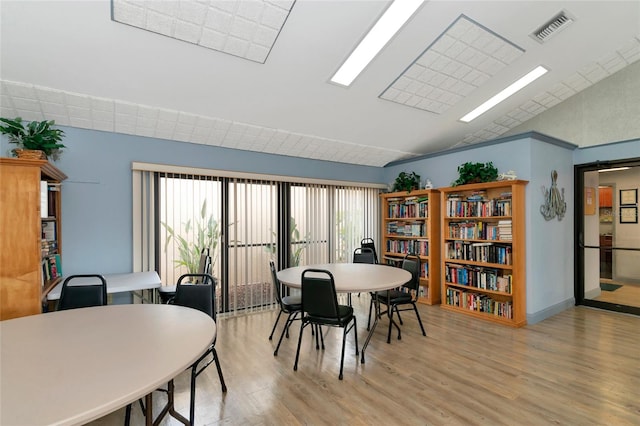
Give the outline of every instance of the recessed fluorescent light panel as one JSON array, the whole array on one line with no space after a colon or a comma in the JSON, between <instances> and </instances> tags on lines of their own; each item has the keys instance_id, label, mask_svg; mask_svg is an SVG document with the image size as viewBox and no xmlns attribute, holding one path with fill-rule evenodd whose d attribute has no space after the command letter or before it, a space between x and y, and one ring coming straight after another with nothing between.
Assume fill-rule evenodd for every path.
<instances>
[{"instance_id":1,"label":"recessed fluorescent light panel","mask_svg":"<svg viewBox=\"0 0 640 426\"><path fill-rule=\"evenodd\" d=\"M374 26L359 44L331 79L332 82L345 86L349 86L361 72L408 20L425 0L395 0L393 2Z\"/></svg>"},{"instance_id":2,"label":"recessed fluorescent light panel","mask_svg":"<svg viewBox=\"0 0 640 426\"><path fill-rule=\"evenodd\" d=\"M542 66L538 66L533 70L503 90L466 115L460 119L460 121L469 122L473 120L479 116L514 94L548 72L548 70Z\"/></svg>"},{"instance_id":3,"label":"recessed fluorescent light panel","mask_svg":"<svg viewBox=\"0 0 640 426\"><path fill-rule=\"evenodd\" d=\"M599 173L606 172L620 171L625 170L627 170L631 167L620 167L616 168L604 169L598 170Z\"/></svg>"}]
</instances>

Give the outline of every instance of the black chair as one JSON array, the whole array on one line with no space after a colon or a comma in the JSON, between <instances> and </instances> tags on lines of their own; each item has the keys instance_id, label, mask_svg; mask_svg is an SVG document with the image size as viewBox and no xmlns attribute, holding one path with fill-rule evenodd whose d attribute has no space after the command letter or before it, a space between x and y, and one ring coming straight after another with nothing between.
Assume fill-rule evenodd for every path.
<instances>
[{"instance_id":1,"label":"black chair","mask_svg":"<svg viewBox=\"0 0 640 426\"><path fill-rule=\"evenodd\" d=\"M213 277L208 274L184 274L179 279L177 283L175 297L168 302L172 304L197 309L212 317L215 321L216 317L215 298L215 282ZM211 363L215 362L221 384L222 392L226 392L227 390L217 353L215 349L215 338L214 341L205 352L191 367L190 421L190 425L194 423L196 379ZM190 284L181 284L186 278L198 283ZM200 365L210 354L212 358L202 365Z\"/></svg>"},{"instance_id":2,"label":"black chair","mask_svg":"<svg viewBox=\"0 0 640 426\"><path fill-rule=\"evenodd\" d=\"M107 286L105 278L101 275L97 274L83 274L81 275L74 275L67 277L64 281L62 286L60 298L58 302L56 310L59 311L78 308L107 305ZM76 279L82 279L83 284L69 284ZM87 281L94 281L90 283Z\"/></svg>"},{"instance_id":3,"label":"black chair","mask_svg":"<svg viewBox=\"0 0 640 426\"><path fill-rule=\"evenodd\" d=\"M273 335L282 313L288 314L288 316L278 342L273 356L277 356L278 351L285 333L288 339L289 335L289 327L291 324L302 311L301 298L299 295L287 296L282 297L282 285L277 277L275 265L273 261L269 261L273 284L275 288L276 296L280 309L276 320L269 336L269 340L272 340Z\"/></svg>"},{"instance_id":4,"label":"black chair","mask_svg":"<svg viewBox=\"0 0 640 426\"><path fill-rule=\"evenodd\" d=\"M297 371L300 349L304 328L309 325L316 327L325 326L343 327L343 333L339 379L343 380L343 368L346 337L350 329L354 330L356 357L358 353L357 328L356 318L352 307L338 304L333 275L329 271L318 269L306 269L302 275L302 309L305 314L302 319L294 367L294 371ZM321 346L324 350L324 340ZM321 335L321 331L317 332Z\"/></svg>"},{"instance_id":5,"label":"black chair","mask_svg":"<svg viewBox=\"0 0 640 426\"><path fill-rule=\"evenodd\" d=\"M370 247L361 247L355 249L353 255L353 263L359 263L376 264L375 250ZM375 304L375 293L371 292L370 295L371 297L369 309L369 313L367 325L367 330L371 329L370 328L371 318L373 312L373 308ZM349 296L349 303L351 306L351 300Z\"/></svg>"},{"instance_id":6,"label":"black chair","mask_svg":"<svg viewBox=\"0 0 640 426\"><path fill-rule=\"evenodd\" d=\"M420 260L418 256L406 255L403 260L402 264L402 268L410 272L412 276L411 279L400 288L387 291L378 291L375 296L379 303L386 305L387 310L383 312L379 312L378 315L389 313L389 325L387 342L390 343L392 325L396 325L392 318L394 310L395 311L402 326L403 322L400 316L400 311L413 310L416 314L423 336L427 336L421 320L416 304L418 297L420 281ZM405 305L412 305L401 310L399 307ZM398 327L398 339L402 338Z\"/></svg>"},{"instance_id":7,"label":"black chair","mask_svg":"<svg viewBox=\"0 0 640 426\"><path fill-rule=\"evenodd\" d=\"M196 274L200 275L203 274L211 274L211 265L212 261L209 252L209 248L205 248L201 250L199 262L198 267ZM170 300L175 297L175 284L170 286L161 286L158 290L160 297L161 303L166 304ZM198 278L195 278L197 283Z\"/></svg>"},{"instance_id":8,"label":"black chair","mask_svg":"<svg viewBox=\"0 0 640 426\"><path fill-rule=\"evenodd\" d=\"M372 250L373 252L374 262L372 263L379 263L375 246L375 241L371 238L363 238L361 241L361 248L367 248Z\"/></svg>"}]
</instances>

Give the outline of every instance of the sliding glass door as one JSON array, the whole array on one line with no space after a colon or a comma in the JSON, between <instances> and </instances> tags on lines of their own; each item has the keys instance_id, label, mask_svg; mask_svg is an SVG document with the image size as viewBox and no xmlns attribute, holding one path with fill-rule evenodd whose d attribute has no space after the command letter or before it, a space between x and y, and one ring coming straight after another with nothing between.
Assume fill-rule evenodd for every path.
<instances>
[{"instance_id":1,"label":"sliding glass door","mask_svg":"<svg viewBox=\"0 0 640 426\"><path fill-rule=\"evenodd\" d=\"M577 186L576 211L577 258L576 271L576 303L617 311L640 314L640 225L638 218L640 183L640 160L627 160L617 162L583 165L576 167L576 182Z\"/></svg>"}]
</instances>

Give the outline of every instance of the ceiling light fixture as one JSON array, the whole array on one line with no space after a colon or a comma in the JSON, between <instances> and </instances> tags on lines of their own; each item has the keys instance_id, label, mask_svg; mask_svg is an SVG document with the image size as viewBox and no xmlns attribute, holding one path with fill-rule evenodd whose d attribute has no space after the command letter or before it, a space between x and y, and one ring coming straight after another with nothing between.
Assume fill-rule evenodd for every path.
<instances>
[{"instance_id":1,"label":"ceiling light fixture","mask_svg":"<svg viewBox=\"0 0 640 426\"><path fill-rule=\"evenodd\" d=\"M395 0L389 7L334 75L331 79L332 82L345 86L349 86L361 72L408 20L422 3L425 0Z\"/></svg>"},{"instance_id":2,"label":"ceiling light fixture","mask_svg":"<svg viewBox=\"0 0 640 426\"><path fill-rule=\"evenodd\" d=\"M542 66L538 66L533 70L503 90L463 117L459 120L467 123L471 121L522 89L549 71Z\"/></svg>"},{"instance_id":3,"label":"ceiling light fixture","mask_svg":"<svg viewBox=\"0 0 640 426\"><path fill-rule=\"evenodd\" d=\"M599 173L606 172L611 172L616 171L627 170L631 167L618 167L616 168L604 169L598 170Z\"/></svg>"}]
</instances>

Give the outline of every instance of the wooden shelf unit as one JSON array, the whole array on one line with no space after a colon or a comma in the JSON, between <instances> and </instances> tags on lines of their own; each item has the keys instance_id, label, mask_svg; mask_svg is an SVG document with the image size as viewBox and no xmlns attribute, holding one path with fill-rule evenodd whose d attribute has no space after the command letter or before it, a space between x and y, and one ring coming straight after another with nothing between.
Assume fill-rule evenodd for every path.
<instances>
[{"instance_id":1,"label":"wooden shelf unit","mask_svg":"<svg viewBox=\"0 0 640 426\"><path fill-rule=\"evenodd\" d=\"M45 279L43 267L49 267L44 263L52 256L58 255L59 261L61 254L61 200L60 183L68 177L48 161L12 158L0 158L0 203L2 207L0 218L0 301L0 320L8 319L41 313L46 294L59 282L61 278ZM42 197L47 199L46 205L48 210L45 214L41 214ZM46 194L41 189L41 182L46 182ZM45 227L49 241L45 243Z\"/></svg>"},{"instance_id":2,"label":"wooden shelf unit","mask_svg":"<svg viewBox=\"0 0 640 426\"><path fill-rule=\"evenodd\" d=\"M441 193L442 277L442 308L496 323L517 327L526 326L526 295L525 210L525 188L528 181L512 180L464 185L439 189Z\"/></svg>"},{"instance_id":3,"label":"wooden shelf unit","mask_svg":"<svg viewBox=\"0 0 640 426\"><path fill-rule=\"evenodd\" d=\"M440 203L440 195L438 190L431 189L407 191L381 194L382 226L381 262L399 266L406 253L415 254L420 257L422 272L420 292L418 302L431 305L439 304L441 300L440 287L440 230L439 225Z\"/></svg>"}]
</instances>

